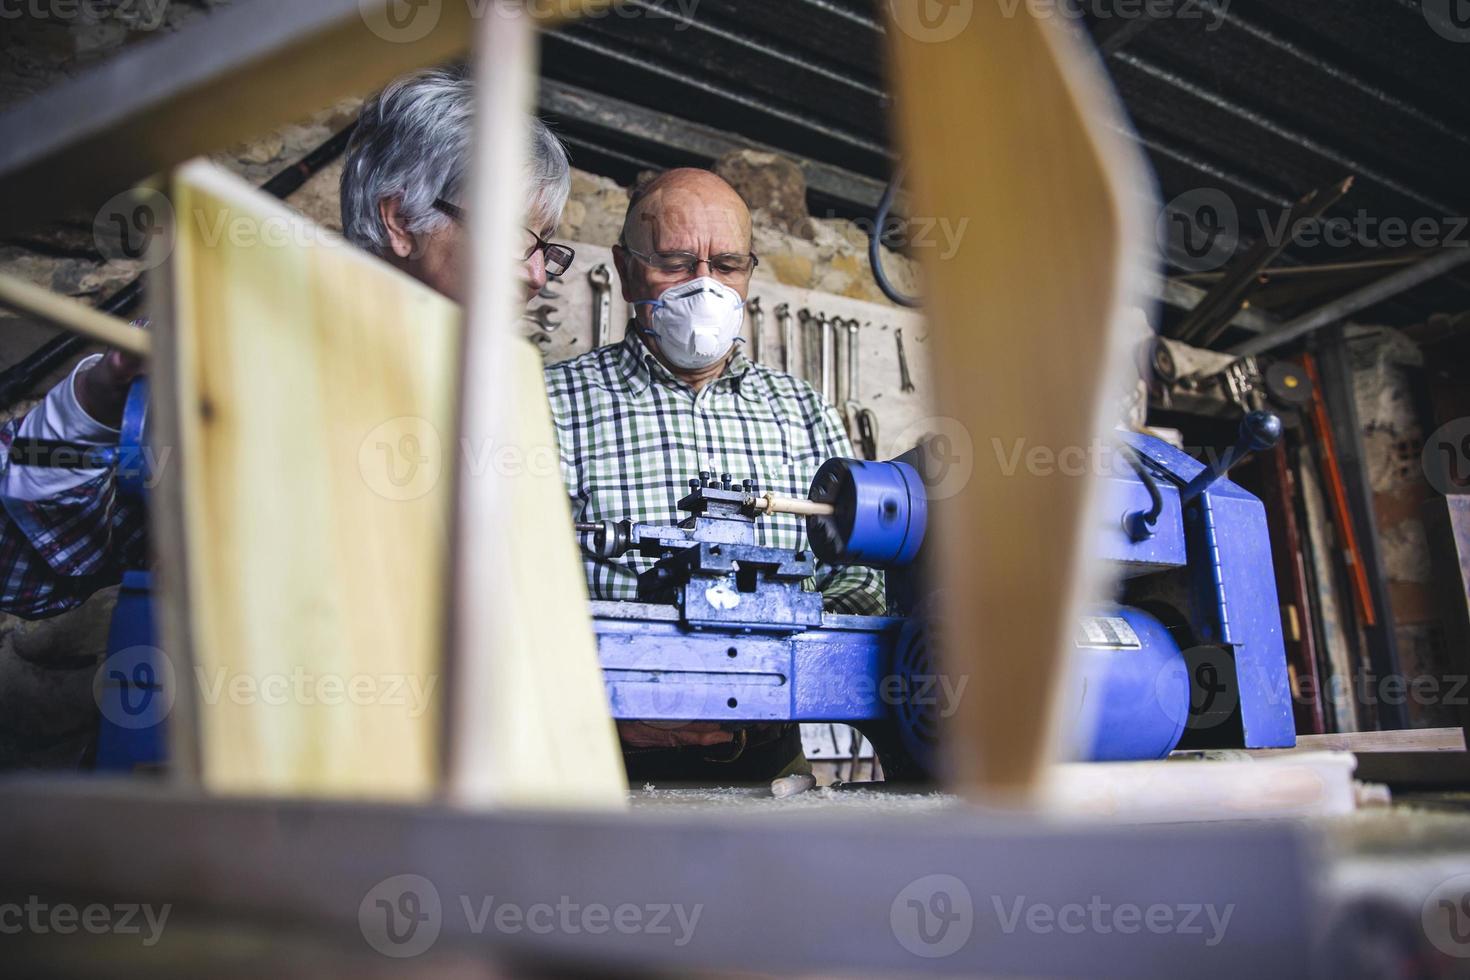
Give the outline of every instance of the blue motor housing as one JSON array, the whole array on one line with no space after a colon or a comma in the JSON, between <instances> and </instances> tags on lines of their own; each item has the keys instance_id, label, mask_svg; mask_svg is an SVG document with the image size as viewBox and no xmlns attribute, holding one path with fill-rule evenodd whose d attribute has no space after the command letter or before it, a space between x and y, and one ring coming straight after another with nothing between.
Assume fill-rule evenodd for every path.
<instances>
[{"instance_id":1,"label":"blue motor housing","mask_svg":"<svg viewBox=\"0 0 1470 980\"><path fill-rule=\"evenodd\" d=\"M1072 714L1091 726L1075 750L1082 761L1140 760L1165 757L1179 742L1189 718L1191 695L1188 669L1181 649L1166 627L1150 614L1134 607L1120 606L1100 610L1079 619L1072 663L1078 675Z\"/></svg>"}]
</instances>

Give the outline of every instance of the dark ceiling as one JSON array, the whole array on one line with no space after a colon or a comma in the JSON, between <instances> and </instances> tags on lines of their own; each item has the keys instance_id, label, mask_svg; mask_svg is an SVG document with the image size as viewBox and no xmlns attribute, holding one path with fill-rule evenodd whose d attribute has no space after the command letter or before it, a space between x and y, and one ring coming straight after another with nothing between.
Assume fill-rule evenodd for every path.
<instances>
[{"instance_id":1,"label":"dark ceiling","mask_svg":"<svg viewBox=\"0 0 1470 980\"><path fill-rule=\"evenodd\" d=\"M1242 249L1302 194L1355 177L1352 189L1326 213L1352 222L1349 241L1289 248L1270 268L1307 264L1348 267L1275 276L1252 296L1252 306L1285 317L1317 305L1418 258L1427 249L1393 244L1393 219L1420 220L1419 243L1470 246L1470 233L1455 217L1470 213L1470 3L1452 0L1335 0L1082 0L1076 19L1098 45L1159 181L1161 199L1188 213L1203 188L1222 192L1237 216ZM543 112L556 118L580 165L628 181L643 169L681 163L707 164L724 137L770 146L824 168L829 180L813 182L813 210L847 217L864 211L891 168L881 6L886 0L631 0L624 11L577 24L545 38ZM1470 274L1461 269L1374 308L1358 319L1404 324L1423 320L1428 313L1470 310ZM1208 288L1211 274L1170 265L1169 273ZM1074 3L1078 0L1045 0L1045 10ZM657 124L659 112L674 117L679 125ZM1164 12L1151 20L1137 15L1148 8ZM957 93L953 110L963 112L967 102Z\"/></svg>"}]
</instances>

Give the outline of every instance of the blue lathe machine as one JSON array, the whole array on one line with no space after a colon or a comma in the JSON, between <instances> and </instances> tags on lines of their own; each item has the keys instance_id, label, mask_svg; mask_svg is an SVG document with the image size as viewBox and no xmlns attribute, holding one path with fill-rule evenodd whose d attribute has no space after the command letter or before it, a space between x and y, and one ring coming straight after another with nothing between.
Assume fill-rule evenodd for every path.
<instances>
[{"instance_id":1,"label":"blue lathe machine","mask_svg":"<svg viewBox=\"0 0 1470 980\"><path fill-rule=\"evenodd\" d=\"M945 674L930 649L932 594L926 570L927 497L923 477L933 458L922 446L891 463L833 459L819 469L806 500L779 499L750 484L701 474L678 506L690 516L675 526L614 522L579 526L587 550L608 559L634 552L657 560L639 579L640 602L592 602L595 632L614 718L656 721L716 721L730 725L787 721L853 724L871 740L890 780L925 780L935 774L940 721L964 690ZM1259 501L1224 477L1231 466L1279 439L1280 421L1255 412L1243 422L1240 441L1210 467L1146 434L1118 433L1126 464L1105 478L1114 518L1097 529L1096 554L1115 565L1120 583L1116 601L1091 610L1076 625L1076 714L1090 714L1097 721L1075 754L1096 761L1158 758L1178 747L1285 747L1295 744L1291 699L1264 510ZM155 648L149 573L138 568L125 576L98 693L104 707L96 767L126 769L165 760L163 671L139 652ZM890 616L824 614L820 594L802 589L818 561L885 569ZM76 465L76 451L92 466L117 465L120 492L141 494L146 480L146 382L129 399L118 449L36 445L22 462L38 464L37 450L73 449L71 457L48 465ZM756 522L773 511L805 514L811 553L757 546Z\"/></svg>"},{"instance_id":2,"label":"blue lathe machine","mask_svg":"<svg viewBox=\"0 0 1470 980\"><path fill-rule=\"evenodd\" d=\"M593 602L594 628L614 716L620 719L746 723L788 721L851 724L872 740L889 779L922 780L934 774L940 720L962 692L932 656L923 542L926 534L925 452L921 448L891 463L832 459L817 472L807 501L780 500L752 485L701 473L678 506L691 516L675 526L614 522L580 525L588 551L607 559L633 552L659 560L639 577L640 602ZM1288 747L1295 743L1286 663L1263 506L1223 474L1248 454L1271 447L1280 436L1279 418L1256 412L1243 422L1240 441L1211 467L1146 434L1118 433L1128 465L1107 478L1107 492L1118 517L1097 530L1097 555L1115 564L1120 581L1118 601L1092 610L1077 623L1075 668L1081 671L1074 714L1089 714L1096 723L1077 751L1083 760L1158 759L1177 747ZM817 561L885 568L890 616L824 615L819 594L801 589ZM756 546L756 521L772 511L805 514L811 553Z\"/></svg>"}]
</instances>

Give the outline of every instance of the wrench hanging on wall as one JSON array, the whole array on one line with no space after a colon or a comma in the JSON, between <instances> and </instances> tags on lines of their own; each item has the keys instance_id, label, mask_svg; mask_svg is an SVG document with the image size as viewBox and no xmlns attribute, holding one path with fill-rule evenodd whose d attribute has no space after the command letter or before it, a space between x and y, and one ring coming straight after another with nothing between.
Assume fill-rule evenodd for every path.
<instances>
[{"instance_id":1,"label":"wrench hanging on wall","mask_svg":"<svg viewBox=\"0 0 1470 980\"><path fill-rule=\"evenodd\" d=\"M746 306L750 328L750 349L749 356L752 361L760 362L762 355L762 334L764 318L760 297L753 297L747 301Z\"/></svg>"},{"instance_id":2,"label":"wrench hanging on wall","mask_svg":"<svg viewBox=\"0 0 1470 980\"><path fill-rule=\"evenodd\" d=\"M774 313L778 324L782 349L782 369L785 373L794 374L794 357L795 337L789 304L783 302L775 308Z\"/></svg>"},{"instance_id":3,"label":"wrench hanging on wall","mask_svg":"<svg viewBox=\"0 0 1470 980\"><path fill-rule=\"evenodd\" d=\"M607 341L611 326L611 275L607 265L600 263L589 271L588 276L593 292L594 317L592 327L591 346L594 350L604 345Z\"/></svg>"}]
</instances>

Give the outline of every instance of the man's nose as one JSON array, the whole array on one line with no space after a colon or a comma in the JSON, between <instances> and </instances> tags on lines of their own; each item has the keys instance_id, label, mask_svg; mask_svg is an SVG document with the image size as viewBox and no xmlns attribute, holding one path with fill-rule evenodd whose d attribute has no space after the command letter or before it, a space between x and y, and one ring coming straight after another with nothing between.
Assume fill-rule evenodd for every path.
<instances>
[{"instance_id":1,"label":"man's nose","mask_svg":"<svg viewBox=\"0 0 1470 980\"><path fill-rule=\"evenodd\" d=\"M530 258L525 261L526 282L538 292L548 283L548 277L543 253L538 250L532 254Z\"/></svg>"}]
</instances>

